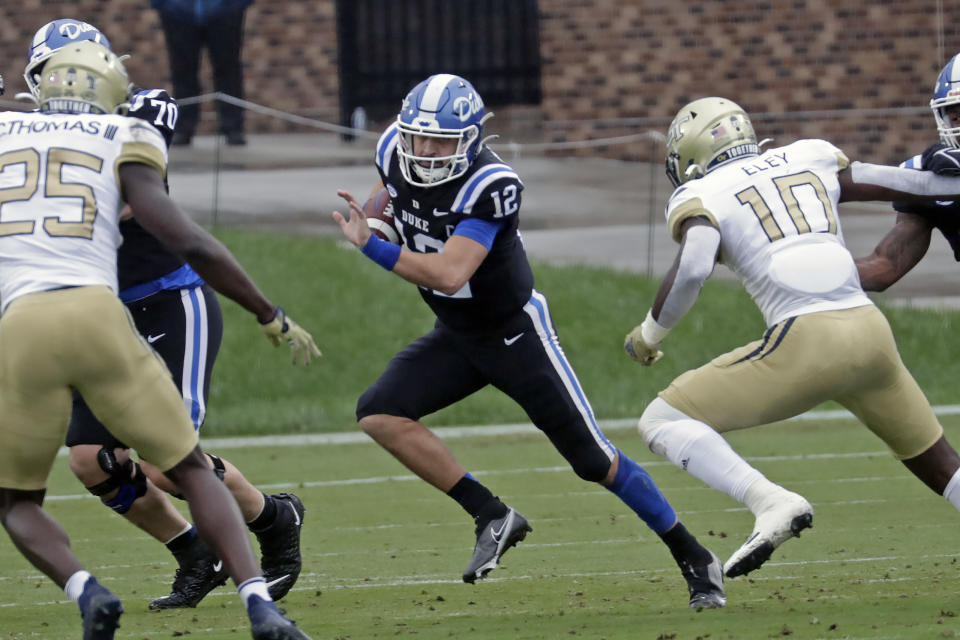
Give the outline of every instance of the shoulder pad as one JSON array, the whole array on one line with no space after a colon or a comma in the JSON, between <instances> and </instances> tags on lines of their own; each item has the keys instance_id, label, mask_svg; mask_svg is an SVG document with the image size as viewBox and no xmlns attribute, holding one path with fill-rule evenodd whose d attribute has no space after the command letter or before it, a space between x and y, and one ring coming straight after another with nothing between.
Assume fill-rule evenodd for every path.
<instances>
[{"instance_id":1,"label":"shoulder pad","mask_svg":"<svg viewBox=\"0 0 960 640\"><path fill-rule=\"evenodd\" d=\"M375 162L377 167L385 174L389 172L389 167L391 159L395 152L399 139L397 123L395 121L386 129L377 142Z\"/></svg>"},{"instance_id":2,"label":"shoulder pad","mask_svg":"<svg viewBox=\"0 0 960 640\"><path fill-rule=\"evenodd\" d=\"M137 92L131 96L128 115L148 122L158 129L163 136L165 142L169 147L176 125L179 111L176 102L164 89L145 89Z\"/></svg>"},{"instance_id":3,"label":"shoulder pad","mask_svg":"<svg viewBox=\"0 0 960 640\"><path fill-rule=\"evenodd\" d=\"M466 178L457 194L453 204L450 210L468 214L480 213L474 211L482 195L494 190L489 187L497 182L497 189L502 189L508 184L514 184L517 194L524 187L517 173L508 165L500 163L493 163L482 166Z\"/></svg>"}]
</instances>

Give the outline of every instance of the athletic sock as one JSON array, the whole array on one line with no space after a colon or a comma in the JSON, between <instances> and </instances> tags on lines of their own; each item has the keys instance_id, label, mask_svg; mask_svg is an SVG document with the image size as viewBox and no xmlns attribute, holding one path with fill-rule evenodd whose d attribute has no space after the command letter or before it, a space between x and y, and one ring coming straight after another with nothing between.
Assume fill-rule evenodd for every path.
<instances>
[{"instance_id":1,"label":"athletic sock","mask_svg":"<svg viewBox=\"0 0 960 640\"><path fill-rule=\"evenodd\" d=\"M676 513L658 488L649 474L639 465L619 451L619 462L615 480L606 488L618 497L628 506L655 532L659 534L667 532L677 521Z\"/></svg>"},{"instance_id":2,"label":"athletic sock","mask_svg":"<svg viewBox=\"0 0 960 640\"><path fill-rule=\"evenodd\" d=\"M88 579L92 578L91 574L84 570L79 570L72 575L67 581L64 587L64 591L68 598L74 602L79 604L79 599L83 592Z\"/></svg>"},{"instance_id":3,"label":"athletic sock","mask_svg":"<svg viewBox=\"0 0 960 640\"><path fill-rule=\"evenodd\" d=\"M165 543L168 550L176 557L192 546L198 535L195 526L188 524L184 530Z\"/></svg>"},{"instance_id":4,"label":"athletic sock","mask_svg":"<svg viewBox=\"0 0 960 640\"><path fill-rule=\"evenodd\" d=\"M261 531L269 527L275 521L277 514L277 510L276 501L269 495L264 494L264 505L259 515L247 524L249 529L256 531Z\"/></svg>"},{"instance_id":5,"label":"athletic sock","mask_svg":"<svg viewBox=\"0 0 960 640\"><path fill-rule=\"evenodd\" d=\"M670 551L678 565L689 564L693 566L702 566L708 564L712 559L708 550L700 544L697 540L685 527L679 520L674 527L659 535Z\"/></svg>"},{"instance_id":6,"label":"athletic sock","mask_svg":"<svg viewBox=\"0 0 960 640\"><path fill-rule=\"evenodd\" d=\"M265 602L273 602L269 594L264 578L258 577L248 579L238 586L238 592L244 604L245 608L249 608L251 596L256 596Z\"/></svg>"},{"instance_id":7,"label":"athletic sock","mask_svg":"<svg viewBox=\"0 0 960 640\"><path fill-rule=\"evenodd\" d=\"M472 517L476 520L480 515L485 506L493 500L499 502L488 489L477 481L468 473L463 476L446 494L453 499ZM503 512L506 512L504 507Z\"/></svg>"}]
</instances>

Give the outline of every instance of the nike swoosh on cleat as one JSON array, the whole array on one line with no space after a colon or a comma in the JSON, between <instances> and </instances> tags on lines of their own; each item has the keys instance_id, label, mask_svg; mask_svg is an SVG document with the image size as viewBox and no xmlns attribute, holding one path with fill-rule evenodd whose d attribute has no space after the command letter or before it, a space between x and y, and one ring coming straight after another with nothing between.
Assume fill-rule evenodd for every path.
<instances>
[{"instance_id":1,"label":"nike swoosh on cleat","mask_svg":"<svg viewBox=\"0 0 960 640\"><path fill-rule=\"evenodd\" d=\"M499 544L501 540L502 536L507 524L506 519L499 530L499 531L491 529L491 536L496 543Z\"/></svg>"},{"instance_id":2,"label":"nike swoosh on cleat","mask_svg":"<svg viewBox=\"0 0 960 640\"><path fill-rule=\"evenodd\" d=\"M223 562L222 560L218 560L217 562L213 564L213 568L214 572L220 572L223 568Z\"/></svg>"},{"instance_id":3,"label":"nike swoosh on cleat","mask_svg":"<svg viewBox=\"0 0 960 640\"><path fill-rule=\"evenodd\" d=\"M295 507L291 504L289 505L294 514L295 520L295 525L300 526L301 522L300 517Z\"/></svg>"},{"instance_id":4,"label":"nike swoosh on cleat","mask_svg":"<svg viewBox=\"0 0 960 640\"><path fill-rule=\"evenodd\" d=\"M265 586L269 589L271 587L281 583L291 578L290 574L286 574L269 582L267 582Z\"/></svg>"}]
</instances>

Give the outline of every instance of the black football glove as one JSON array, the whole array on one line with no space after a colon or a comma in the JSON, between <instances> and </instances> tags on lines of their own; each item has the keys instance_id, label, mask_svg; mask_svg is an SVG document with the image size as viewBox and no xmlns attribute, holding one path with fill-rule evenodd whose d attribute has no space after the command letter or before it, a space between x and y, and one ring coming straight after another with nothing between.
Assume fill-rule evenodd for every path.
<instances>
[{"instance_id":1,"label":"black football glove","mask_svg":"<svg viewBox=\"0 0 960 640\"><path fill-rule=\"evenodd\" d=\"M921 157L921 169L934 172L938 175L949 176L960 176L960 148L949 147L939 143L930 146L923 153Z\"/></svg>"}]
</instances>

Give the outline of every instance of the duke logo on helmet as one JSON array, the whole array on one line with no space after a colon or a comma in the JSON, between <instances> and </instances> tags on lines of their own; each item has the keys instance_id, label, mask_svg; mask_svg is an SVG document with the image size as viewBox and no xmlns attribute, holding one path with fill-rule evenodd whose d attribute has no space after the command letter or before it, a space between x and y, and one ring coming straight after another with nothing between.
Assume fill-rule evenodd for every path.
<instances>
[{"instance_id":1,"label":"duke logo on helmet","mask_svg":"<svg viewBox=\"0 0 960 640\"><path fill-rule=\"evenodd\" d=\"M82 21L64 18L52 21L44 25L35 33L28 52L28 61L23 75L31 94L37 99L39 96L39 91L40 74L46 62L57 50L66 45L75 42L90 40L112 50L108 39L94 26Z\"/></svg>"},{"instance_id":2,"label":"duke logo on helmet","mask_svg":"<svg viewBox=\"0 0 960 640\"><path fill-rule=\"evenodd\" d=\"M432 187L458 178L466 172L484 145L483 124L494 114L486 112L481 98L472 85L462 77L450 74L436 74L419 83L404 99L397 120L399 139L397 150L402 175L409 184L420 187ZM417 155L414 138L431 138L441 141L456 141L455 147L450 155L436 156Z\"/></svg>"}]
</instances>

